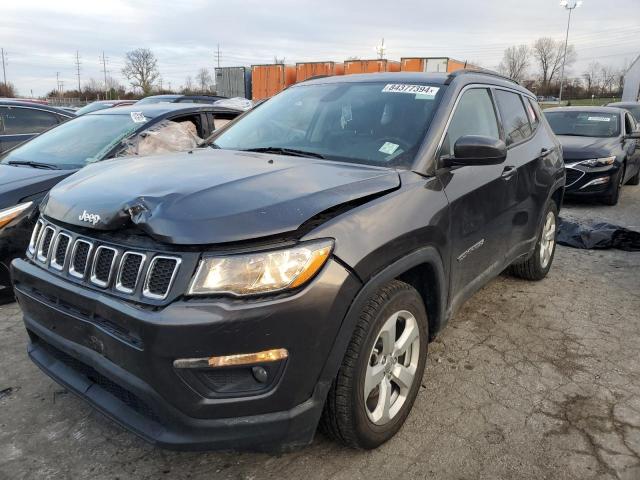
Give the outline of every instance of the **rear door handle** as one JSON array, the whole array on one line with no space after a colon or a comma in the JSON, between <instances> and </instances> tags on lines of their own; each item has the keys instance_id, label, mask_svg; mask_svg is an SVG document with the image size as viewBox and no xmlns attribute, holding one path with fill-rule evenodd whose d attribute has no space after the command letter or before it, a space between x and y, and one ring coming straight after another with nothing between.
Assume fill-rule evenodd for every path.
<instances>
[{"instance_id":1,"label":"rear door handle","mask_svg":"<svg viewBox=\"0 0 640 480\"><path fill-rule=\"evenodd\" d=\"M501 179L507 180L511 179L517 172L517 170L515 166L505 166L501 175Z\"/></svg>"}]
</instances>

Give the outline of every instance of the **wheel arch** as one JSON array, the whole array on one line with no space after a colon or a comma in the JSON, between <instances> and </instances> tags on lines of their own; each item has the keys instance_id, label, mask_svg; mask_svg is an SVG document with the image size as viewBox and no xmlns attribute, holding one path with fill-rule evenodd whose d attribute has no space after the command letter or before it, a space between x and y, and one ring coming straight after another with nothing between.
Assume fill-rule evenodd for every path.
<instances>
[{"instance_id":1,"label":"wheel arch","mask_svg":"<svg viewBox=\"0 0 640 480\"><path fill-rule=\"evenodd\" d=\"M397 279L410 284L417 290L423 299L427 313L430 339L433 339L446 323L446 318L448 295L448 284L443 261L439 252L434 246L426 246L408 254L389 265L366 281L352 302L343 320L330 353L320 375L318 387L328 389L341 364L359 318L360 312L370 297L381 287L392 280Z\"/></svg>"}]
</instances>

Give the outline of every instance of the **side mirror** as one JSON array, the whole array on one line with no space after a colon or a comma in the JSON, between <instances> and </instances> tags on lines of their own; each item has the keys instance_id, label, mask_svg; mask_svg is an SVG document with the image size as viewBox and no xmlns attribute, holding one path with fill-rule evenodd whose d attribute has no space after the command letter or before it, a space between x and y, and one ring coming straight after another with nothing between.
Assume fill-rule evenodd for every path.
<instances>
[{"instance_id":1,"label":"side mirror","mask_svg":"<svg viewBox=\"0 0 640 480\"><path fill-rule=\"evenodd\" d=\"M454 156L445 160L446 166L485 165L494 165L502 163L505 159L507 155L507 150L505 142L499 139L485 136L473 135L461 136L455 143L454 148Z\"/></svg>"}]
</instances>

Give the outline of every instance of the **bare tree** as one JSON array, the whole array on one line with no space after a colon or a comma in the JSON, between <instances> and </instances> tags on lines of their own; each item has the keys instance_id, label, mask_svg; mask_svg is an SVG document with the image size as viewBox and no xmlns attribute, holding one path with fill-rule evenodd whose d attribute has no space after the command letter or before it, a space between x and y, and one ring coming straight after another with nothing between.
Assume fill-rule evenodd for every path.
<instances>
[{"instance_id":1,"label":"bare tree","mask_svg":"<svg viewBox=\"0 0 640 480\"><path fill-rule=\"evenodd\" d=\"M201 68L198 72L196 76L196 80L199 85L199 88L202 93L205 93L209 91L212 83L212 78L210 72L205 68Z\"/></svg>"},{"instance_id":2,"label":"bare tree","mask_svg":"<svg viewBox=\"0 0 640 480\"><path fill-rule=\"evenodd\" d=\"M153 85L159 76L156 57L151 50L144 48L140 48L126 53L125 66L122 70L122 74L128 79L134 88L141 88L144 94L147 95L152 91Z\"/></svg>"},{"instance_id":3,"label":"bare tree","mask_svg":"<svg viewBox=\"0 0 640 480\"><path fill-rule=\"evenodd\" d=\"M591 62L588 66L586 71L583 73L583 77L585 80L586 86L586 90L588 95L594 94L599 82L601 66L598 62Z\"/></svg>"},{"instance_id":4,"label":"bare tree","mask_svg":"<svg viewBox=\"0 0 640 480\"><path fill-rule=\"evenodd\" d=\"M273 64L285 64L285 57L279 58L276 56L274 56Z\"/></svg>"},{"instance_id":5,"label":"bare tree","mask_svg":"<svg viewBox=\"0 0 640 480\"><path fill-rule=\"evenodd\" d=\"M564 42L555 40L548 37L542 37L535 41L532 48L534 57L538 63L541 83L544 89L548 89L552 82L559 74L562 66L564 55ZM574 46L568 44L566 54L565 67L569 66L575 62L576 56Z\"/></svg>"},{"instance_id":6,"label":"bare tree","mask_svg":"<svg viewBox=\"0 0 640 480\"><path fill-rule=\"evenodd\" d=\"M193 84L193 79L191 76L187 76L183 87L182 90L183 93L188 94L192 93L194 89Z\"/></svg>"},{"instance_id":7,"label":"bare tree","mask_svg":"<svg viewBox=\"0 0 640 480\"><path fill-rule=\"evenodd\" d=\"M15 88L13 84L9 82L5 83L0 82L0 97L8 97L10 98L15 97L17 93Z\"/></svg>"},{"instance_id":8,"label":"bare tree","mask_svg":"<svg viewBox=\"0 0 640 480\"><path fill-rule=\"evenodd\" d=\"M609 66L602 66L601 71L601 78L602 90L603 96L606 92L610 96L614 85L616 81L617 73L613 67Z\"/></svg>"},{"instance_id":9,"label":"bare tree","mask_svg":"<svg viewBox=\"0 0 640 480\"><path fill-rule=\"evenodd\" d=\"M517 81L522 81L526 73L526 70L529 64L530 51L528 45L520 45L518 46L511 46L504 51L503 58L498 68L500 72Z\"/></svg>"}]
</instances>

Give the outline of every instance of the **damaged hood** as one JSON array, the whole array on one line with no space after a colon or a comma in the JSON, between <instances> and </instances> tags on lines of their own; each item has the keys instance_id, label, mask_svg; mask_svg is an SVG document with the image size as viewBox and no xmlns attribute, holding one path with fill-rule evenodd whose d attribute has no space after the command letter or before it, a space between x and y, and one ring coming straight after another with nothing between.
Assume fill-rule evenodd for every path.
<instances>
[{"instance_id":1,"label":"damaged hood","mask_svg":"<svg viewBox=\"0 0 640 480\"><path fill-rule=\"evenodd\" d=\"M312 217L330 208L365 197L382 193L400 187L399 176L395 170L307 158L208 149L142 158L116 159L90 165L53 188L42 210L47 217L69 224L101 230L115 230L135 225L160 242L187 245L224 243L276 235L294 231Z\"/></svg>"},{"instance_id":2,"label":"damaged hood","mask_svg":"<svg viewBox=\"0 0 640 480\"><path fill-rule=\"evenodd\" d=\"M606 157L612 155L613 150L620 146L621 142L619 137L606 138L559 135L557 137L563 148L563 157L565 162L573 160L580 160L592 158Z\"/></svg>"}]
</instances>

